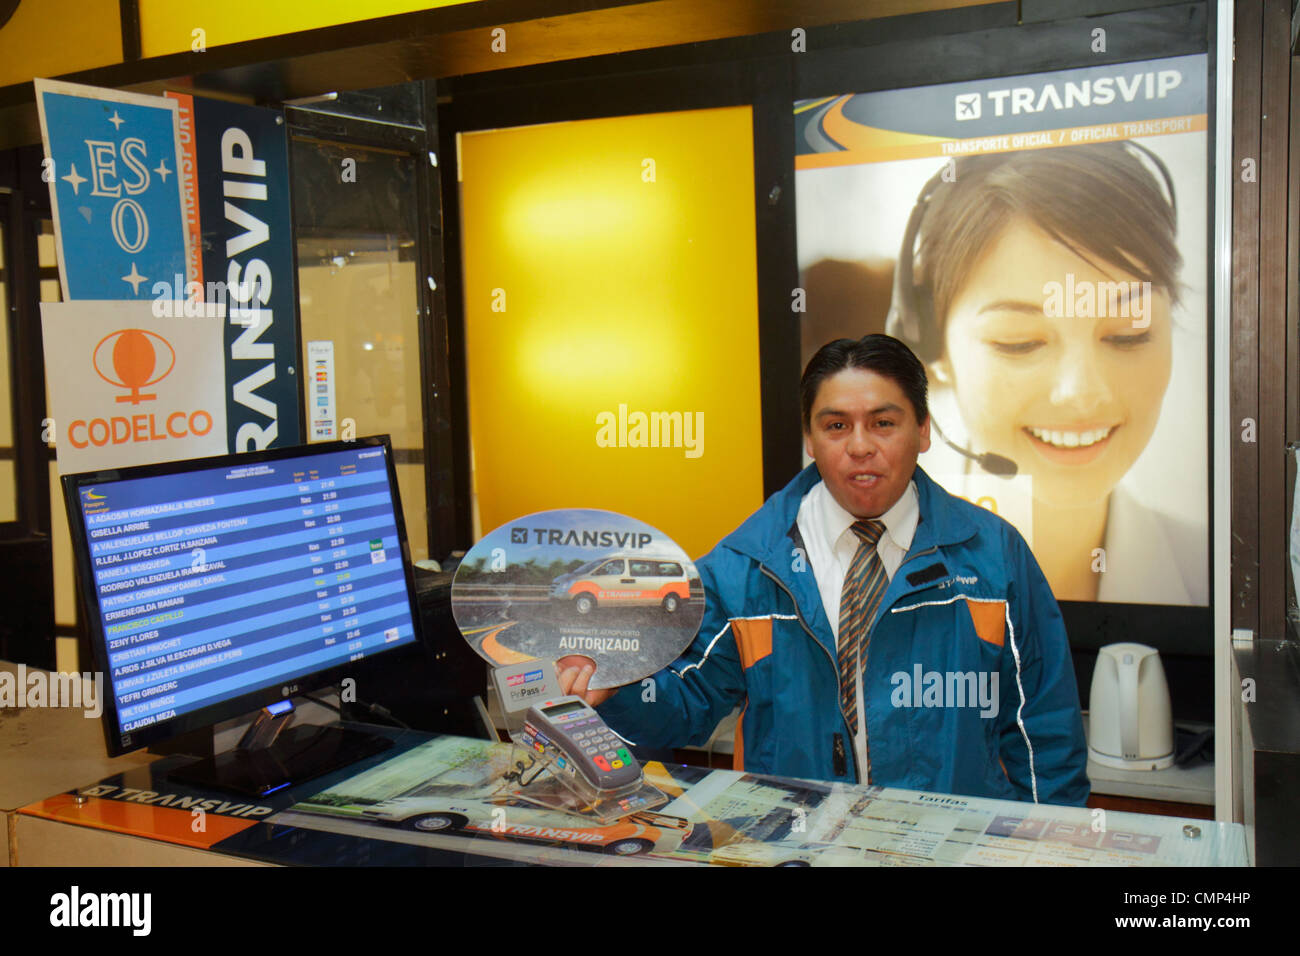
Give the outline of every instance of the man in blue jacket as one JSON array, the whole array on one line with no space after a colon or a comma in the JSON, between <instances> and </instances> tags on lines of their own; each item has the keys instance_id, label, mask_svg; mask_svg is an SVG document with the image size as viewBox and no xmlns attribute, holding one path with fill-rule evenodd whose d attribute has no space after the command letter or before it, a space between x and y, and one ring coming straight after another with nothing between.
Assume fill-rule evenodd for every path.
<instances>
[{"instance_id":1,"label":"man in blue jacket","mask_svg":"<svg viewBox=\"0 0 1300 956\"><path fill-rule=\"evenodd\" d=\"M588 698L614 730L636 745L671 747L703 743L737 704L743 708L735 736L735 766L750 772L1049 803L1083 805L1089 794L1081 716L1068 642L1057 604L1029 548L1014 527L990 512L947 494L916 463L930 443L925 368L904 344L884 334L826 344L810 361L801 381L802 428L812 464L697 563L708 601L699 635L681 658L654 677L653 693L636 683L615 691L588 691L592 667L562 666L561 687Z\"/></svg>"}]
</instances>

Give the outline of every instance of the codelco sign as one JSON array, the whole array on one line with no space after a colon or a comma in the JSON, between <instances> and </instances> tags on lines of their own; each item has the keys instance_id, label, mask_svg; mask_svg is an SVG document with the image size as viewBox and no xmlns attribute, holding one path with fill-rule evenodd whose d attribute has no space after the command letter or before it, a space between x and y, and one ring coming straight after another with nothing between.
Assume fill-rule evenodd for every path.
<instances>
[{"instance_id":1,"label":"codelco sign","mask_svg":"<svg viewBox=\"0 0 1300 956\"><path fill-rule=\"evenodd\" d=\"M108 384L128 391L115 397L115 402L136 405L157 400L157 393L144 393L141 389L157 384L171 373L176 363L176 352L167 339L155 332L139 329L115 330L100 340L94 349L92 359L94 370ZM192 411L176 410L162 416L153 411L124 416L120 415L74 420L68 426L67 439L75 448L132 442L155 441L207 435L213 427L212 413L204 408Z\"/></svg>"},{"instance_id":2,"label":"codelco sign","mask_svg":"<svg viewBox=\"0 0 1300 956\"><path fill-rule=\"evenodd\" d=\"M223 365L210 359L220 351L225 321L221 316L162 319L153 317L150 302L89 302L42 303L45 358L52 406L59 472L68 473L227 453Z\"/></svg>"}]
</instances>

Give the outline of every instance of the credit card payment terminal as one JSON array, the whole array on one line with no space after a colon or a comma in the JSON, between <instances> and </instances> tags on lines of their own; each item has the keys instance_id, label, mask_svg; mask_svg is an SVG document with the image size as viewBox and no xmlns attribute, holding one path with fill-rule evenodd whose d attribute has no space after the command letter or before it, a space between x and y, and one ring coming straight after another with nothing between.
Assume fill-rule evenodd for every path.
<instances>
[{"instance_id":1,"label":"credit card payment terminal","mask_svg":"<svg viewBox=\"0 0 1300 956\"><path fill-rule=\"evenodd\" d=\"M523 737L526 745L550 760L553 772L562 778L582 778L585 783L599 791L619 790L640 783L642 776L640 765L628 750L625 742L611 731L596 711L579 696L569 695L541 702L529 708L524 719Z\"/></svg>"}]
</instances>

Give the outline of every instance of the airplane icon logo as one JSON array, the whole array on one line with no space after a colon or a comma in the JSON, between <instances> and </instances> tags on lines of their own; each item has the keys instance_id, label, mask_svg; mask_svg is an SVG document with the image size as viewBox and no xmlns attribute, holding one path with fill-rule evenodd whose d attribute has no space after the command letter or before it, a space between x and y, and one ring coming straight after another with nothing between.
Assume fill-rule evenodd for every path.
<instances>
[{"instance_id":1,"label":"airplane icon logo","mask_svg":"<svg viewBox=\"0 0 1300 956\"><path fill-rule=\"evenodd\" d=\"M955 113L957 121L976 119L980 118L981 112L981 98L979 92L969 94L960 94L955 97Z\"/></svg>"}]
</instances>

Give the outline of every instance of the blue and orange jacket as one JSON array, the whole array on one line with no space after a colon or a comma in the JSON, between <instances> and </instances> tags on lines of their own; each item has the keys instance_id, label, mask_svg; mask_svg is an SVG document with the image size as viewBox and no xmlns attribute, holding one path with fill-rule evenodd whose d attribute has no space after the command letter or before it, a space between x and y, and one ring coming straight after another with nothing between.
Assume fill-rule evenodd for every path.
<instances>
[{"instance_id":1,"label":"blue and orange jacket","mask_svg":"<svg viewBox=\"0 0 1300 956\"><path fill-rule=\"evenodd\" d=\"M1006 520L945 492L918 466L914 472L921 518L908 553L886 590L870 635L863 678L869 773L861 781L846 720L840 706L835 642L795 520L802 498L821 478L812 464L697 564L708 599L701 630L683 656L655 676L653 689L641 683L626 686L598 708L610 726L634 744L661 747L701 744L738 704L744 707L735 737L735 767L749 772L1047 803L1083 805L1089 794L1082 718L1068 642L1059 608L1024 539ZM962 700L979 681L991 692L997 674L996 708Z\"/></svg>"}]
</instances>

